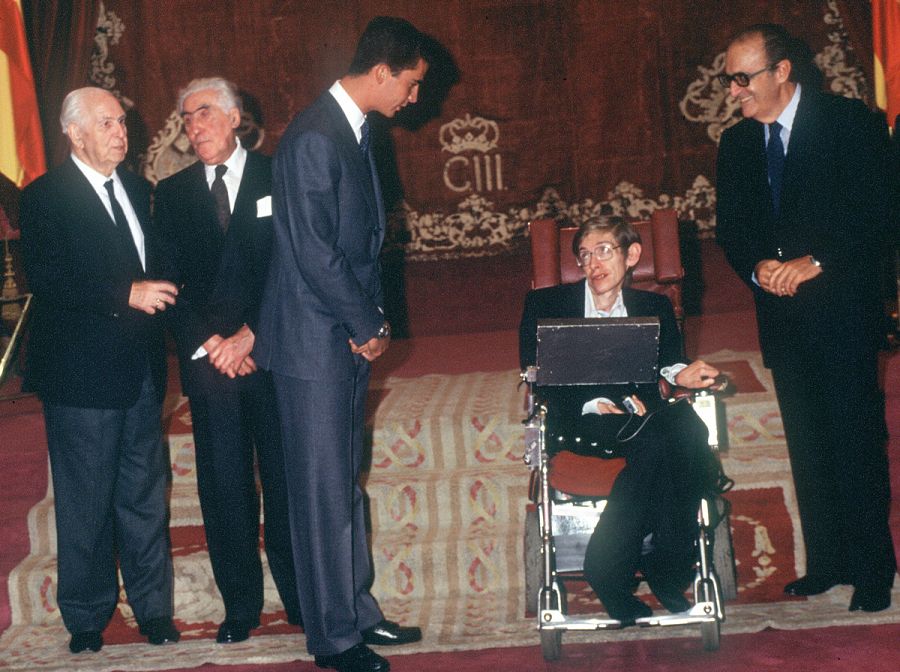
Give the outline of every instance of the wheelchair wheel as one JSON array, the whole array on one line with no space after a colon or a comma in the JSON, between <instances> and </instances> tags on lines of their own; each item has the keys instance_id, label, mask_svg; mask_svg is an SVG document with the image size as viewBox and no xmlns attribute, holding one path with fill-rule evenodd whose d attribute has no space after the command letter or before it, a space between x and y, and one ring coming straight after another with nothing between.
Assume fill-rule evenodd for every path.
<instances>
[{"instance_id":1,"label":"wheelchair wheel","mask_svg":"<svg viewBox=\"0 0 900 672\"><path fill-rule=\"evenodd\" d=\"M540 531L539 527L538 510L527 510L525 520L524 546L525 592L525 607L527 613L537 613L538 609L539 592L543 583L543 574Z\"/></svg>"},{"instance_id":2,"label":"wheelchair wheel","mask_svg":"<svg viewBox=\"0 0 900 672\"><path fill-rule=\"evenodd\" d=\"M713 542L712 563L716 570L722 594L723 600L733 600L737 598L737 574L733 549L733 544L730 521L730 507L724 498L718 496L715 503L720 519L712 535Z\"/></svg>"},{"instance_id":3,"label":"wheelchair wheel","mask_svg":"<svg viewBox=\"0 0 900 672\"><path fill-rule=\"evenodd\" d=\"M558 660L561 655L562 641L562 630L541 630L540 633L542 653L544 660L549 661L553 661Z\"/></svg>"},{"instance_id":4,"label":"wheelchair wheel","mask_svg":"<svg viewBox=\"0 0 900 672\"><path fill-rule=\"evenodd\" d=\"M720 621L716 619L717 620L701 623L701 634L704 650L710 652L719 650L720 644Z\"/></svg>"}]
</instances>

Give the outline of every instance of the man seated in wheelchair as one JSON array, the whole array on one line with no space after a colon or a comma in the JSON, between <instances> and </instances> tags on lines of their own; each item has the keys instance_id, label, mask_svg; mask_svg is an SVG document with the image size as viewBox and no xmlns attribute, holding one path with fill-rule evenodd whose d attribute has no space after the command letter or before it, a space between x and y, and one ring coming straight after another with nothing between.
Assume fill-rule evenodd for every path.
<instances>
[{"instance_id":1,"label":"man seated in wheelchair","mask_svg":"<svg viewBox=\"0 0 900 672\"><path fill-rule=\"evenodd\" d=\"M671 404L661 398L657 384L630 386L582 386L546 387L535 390L548 406L547 421L549 450L565 449L602 458L625 457L626 465L617 477L604 510L588 544L584 565L585 576L611 617L627 623L652 614L650 607L633 595L635 572L640 569L661 604L674 613L690 608L683 594L692 579L696 556L697 510L702 496L718 492L719 462L708 446L708 430L686 401ZM663 295L632 289L626 285L643 249L638 232L620 217L606 216L584 222L575 235L572 248L586 280L532 291L527 295L520 327L520 361L523 369L535 364L537 320L547 318L658 317L660 322L659 360L660 374L672 384L688 388L710 388L720 371L703 361L684 362L681 336L670 300ZM635 403L635 414L625 410L621 401L626 394Z\"/></svg>"}]
</instances>

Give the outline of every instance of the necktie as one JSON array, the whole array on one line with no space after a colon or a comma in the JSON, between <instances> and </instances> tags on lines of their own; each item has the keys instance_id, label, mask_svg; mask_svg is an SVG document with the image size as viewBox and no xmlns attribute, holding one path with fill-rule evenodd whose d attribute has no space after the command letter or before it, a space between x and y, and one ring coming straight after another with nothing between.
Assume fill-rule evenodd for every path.
<instances>
[{"instance_id":1,"label":"necktie","mask_svg":"<svg viewBox=\"0 0 900 672\"><path fill-rule=\"evenodd\" d=\"M769 139L766 149L768 174L772 197L773 206L775 215L778 216L780 205L780 199L785 158L784 147L780 133L782 127L777 121L768 125L769 131Z\"/></svg>"},{"instance_id":2,"label":"necktie","mask_svg":"<svg viewBox=\"0 0 900 672\"><path fill-rule=\"evenodd\" d=\"M368 158L369 145L370 141L370 128L367 120L364 121L361 127L361 137L359 145L360 150L365 158Z\"/></svg>"},{"instance_id":3,"label":"necktie","mask_svg":"<svg viewBox=\"0 0 900 672\"><path fill-rule=\"evenodd\" d=\"M137 269L143 269L137 249L129 226L124 212L115 196L113 179L110 179L103 184L109 196L116 229L123 252L129 259L130 263L135 264Z\"/></svg>"},{"instance_id":4,"label":"necktie","mask_svg":"<svg viewBox=\"0 0 900 672\"><path fill-rule=\"evenodd\" d=\"M216 206L216 212L219 225L223 233L227 232L231 212L227 190L223 177L228 169L223 163L215 167L215 177L211 185L211 192L215 200Z\"/></svg>"}]
</instances>

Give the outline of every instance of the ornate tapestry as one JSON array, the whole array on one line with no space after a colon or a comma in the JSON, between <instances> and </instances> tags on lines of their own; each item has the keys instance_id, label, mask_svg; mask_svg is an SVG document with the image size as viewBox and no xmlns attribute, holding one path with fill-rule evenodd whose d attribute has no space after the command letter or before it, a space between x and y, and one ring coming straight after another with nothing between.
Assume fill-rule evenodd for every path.
<instances>
[{"instance_id":1,"label":"ornate tapestry","mask_svg":"<svg viewBox=\"0 0 900 672\"><path fill-rule=\"evenodd\" d=\"M439 49L417 103L381 125L381 170L388 204L394 204L389 242L415 260L488 255L513 250L527 237L527 221L543 215L576 222L602 211L642 218L657 207L673 207L705 237L715 228L715 146L723 130L739 120L739 110L715 77L724 68L724 51L730 35L755 21L778 21L811 44L830 89L845 96L869 97L864 65L871 60L870 36L849 32L847 22L866 23L869 3L854 1L680 1L520 0L504 2L457 0L412 4L394 0L222 3L215 0L108 0L85 3L96 16L96 33L86 81L114 91L128 111L135 167L154 182L195 160L174 109L177 90L193 77L221 74L236 82L245 96L244 143L271 154L290 118L344 73L362 27L376 14L404 15L434 39ZM42 40L40 16L30 21L34 40ZM57 110L60 102L45 97L41 101Z\"/></svg>"}]
</instances>

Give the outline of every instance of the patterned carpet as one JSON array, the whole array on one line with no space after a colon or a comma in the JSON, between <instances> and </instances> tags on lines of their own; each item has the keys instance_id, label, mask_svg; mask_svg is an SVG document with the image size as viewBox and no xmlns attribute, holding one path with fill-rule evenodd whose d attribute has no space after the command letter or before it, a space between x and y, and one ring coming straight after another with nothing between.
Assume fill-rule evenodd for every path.
<instances>
[{"instance_id":1,"label":"patterned carpet","mask_svg":"<svg viewBox=\"0 0 900 672\"><path fill-rule=\"evenodd\" d=\"M516 371L384 379L371 390L369 426L372 433L372 455L366 486L369 497L376 580L373 590L389 618L423 626L424 640L399 653L474 649L536 644L535 621L524 616L522 544L528 473L521 461L523 404ZM185 400L175 394L166 403L173 476L171 519L176 581L176 615L184 640L176 647L151 647L138 635L131 611L123 599L105 636L107 644L99 654L84 657L61 655L68 637L55 604L55 548L52 492L29 513L31 552L9 576L12 625L0 639L0 669L42 670L141 670L183 668L210 662L221 664L278 662L305 658L301 632L285 622L274 586L268 578L263 625L248 642L222 647L211 641L223 614L206 553L196 492L190 419ZM738 567L738 599L728 604L723 632L754 632L766 627L807 628L834 624L894 622L900 620L898 609L876 614L847 615L848 590L837 589L815 599L785 600L780 587L803 570L804 560L780 421L769 378L756 353L719 352L704 358L730 373L738 392L726 400L730 449L724 460L725 470L737 483L732 495L734 540ZM700 637L696 628L657 628L566 636L567 641L680 636ZM575 591L568 599L596 604L589 592Z\"/></svg>"}]
</instances>

